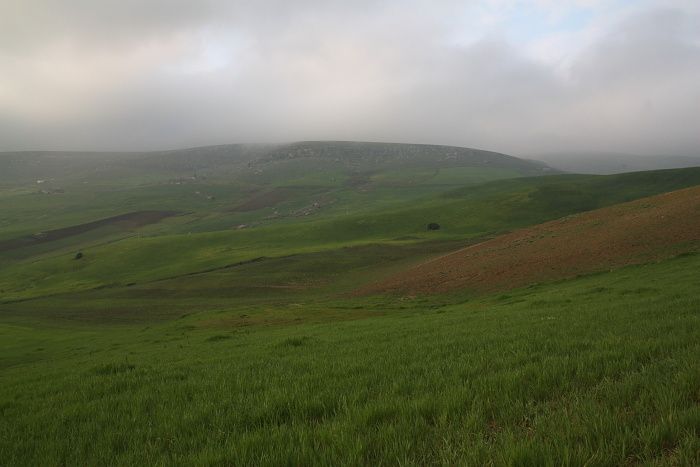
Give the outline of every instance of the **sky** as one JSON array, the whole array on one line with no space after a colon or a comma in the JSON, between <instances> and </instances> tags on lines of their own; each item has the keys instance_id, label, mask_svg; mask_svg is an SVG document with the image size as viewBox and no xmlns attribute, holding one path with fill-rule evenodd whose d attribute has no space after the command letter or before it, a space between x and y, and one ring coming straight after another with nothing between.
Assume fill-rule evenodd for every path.
<instances>
[{"instance_id":1,"label":"sky","mask_svg":"<svg viewBox=\"0 0 700 467\"><path fill-rule=\"evenodd\" d=\"M560 152L619 152L641 154L700 155L700 0L285 0L0 0L0 150L150 150L230 143L281 142L304 140L356 140L440 144L483 148L517 155Z\"/></svg>"}]
</instances>

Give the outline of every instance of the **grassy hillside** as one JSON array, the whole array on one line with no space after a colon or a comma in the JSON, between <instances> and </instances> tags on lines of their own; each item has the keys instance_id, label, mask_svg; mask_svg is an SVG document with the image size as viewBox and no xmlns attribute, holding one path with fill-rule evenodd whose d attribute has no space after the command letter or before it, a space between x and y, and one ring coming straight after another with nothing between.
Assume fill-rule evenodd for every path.
<instances>
[{"instance_id":1,"label":"grassy hillside","mask_svg":"<svg viewBox=\"0 0 700 467\"><path fill-rule=\"evenodd\" d=\"M374 208L458 187L497 179L551 173L546 166L487 151L453 147L370 143L310 142L277 146L255 145L231 145L149 153L0 153L0 239L32 234L141 210L177 210L187 215L181 231L206 231L228 229L243 224L266 224L333 212L338 213L356 212L370 205Z\"/></svg>"},{"instance_id":2,"label":"grassy hillside","mask_svg":"<svg viewBox=\"0 0 700 467\"><path fill-rule=\"evenodd\" d=\"M449 305L418 301L390 302L337 301L315 306L279 307L275 310L239 308L235 301L220 311L191 315L157 326L31 325L6 319L1 326L0 457L8 465L101 464L206 464L267 465L316 463L342 465L393 463L412 464L591 464L696 465L700 460L700 374L696 363L700 357L697 256L688 256L658 264L634 267L559 284L519 290L503 296ZM301 319L248 325L240 315L271 312L270 317L289 318L290 311ZM324 322L314 320L321 309L336 312Z\"/></svg>"},{"instance_id":3,"label":"grassy hillside","mask_svg":"<svg viewBox=\"0 0 700 467\"><path fill-rule=\"evenodd\" d=\"M545 167L494 153L457 148L334 142L270 146L227 146L145 154L0 156L0 164L13 161L13 176L0 175L0 465L135 464L181 465L436 464L498 465L599 464L695 465L700 462L700 374L695 363L700 356L696 245L671 228L665 236L658 217L685 214L685 225L696 225L696 207L667 194L666 204L639 199L700 185L700 168L603 176L550 174ZM429 296L357 295L353 292L470 245L496 245L500 270L517 272L522 263L552 257L544 246L552 237L544 222L607 207L558 222L571 228L559 234L568 246L612 230L665 254L623 259L593 270L562 263L556 271L510 284L508 294L463 288ZM624 227L626 217L651 214L656 221L636 231ZM635 200L638 213L618 204ZM596 275L562 279L594 270ZM575 219L590 219L583 230ZM56 169L53 180L40 174ZM651 226L656 234L642 242ZM427 231L432 221L441 229Z\"/></svg>"},{"instance_id":4,"label":"grassy hillside","mask_svg":"<svg viewBox=\"0 0 700 467\"><path fill-rule=\"evenodd\" d=\"M591 209L700 183L700 169L682 169L604 177L567 175L503 180L454 190L444 186L436 194L401 196L402 191L385 188L377 203L371 204L372 196L379 192L348 194L347 209L320 209L312 215L290 216L236 230L237 214L192 212L134 231L92 231L74 238L69 237L54 245L42 244L28 248L0 252L0 259L5 267L0 270L0 288L5 302L53 294L147 282L220 268L259 258L275 258L377 243L399 245L426 242L460 242L468 244L485 237ZM440 231L426 231L428 222L438 222L441 226ZM162 207L174 208L173 198L165 198ZM81 250L85 256L80 262L74 260L76 250ZM251 217L258 211L243 213ZM150 200L152 208L157 197ZM226 220L227 228L220 226Z\"/></svg>"},{"instance_id":5,"label":"grassy hillside","mask_svg":"<svg viewBox=\"0 0 700 467\"><path fill-rule=\"evenodd\" d=\"M700 249L700 187L692 187L567 217L535 226L518 230L456 251L404 271L382 282L365 288L363 293L384 292L408 294L425 293L443 293L450 290L497 291L548 280L567 278L582 274L608 270L625 265L645 263Z\"/></svg>"}]
</instances>

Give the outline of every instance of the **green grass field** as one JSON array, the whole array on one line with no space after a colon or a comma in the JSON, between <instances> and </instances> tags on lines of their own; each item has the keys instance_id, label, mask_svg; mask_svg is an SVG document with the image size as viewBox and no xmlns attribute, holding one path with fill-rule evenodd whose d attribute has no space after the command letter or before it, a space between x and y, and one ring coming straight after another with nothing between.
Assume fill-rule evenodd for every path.
<instances>
[{"instance_id":1,"label":"green grass field","mask_svg":"<svg viewBox=\"0 0 700 467\"><path fill-rule=\"evenodd\" d=\"M0 457L6 465L95 464L261 465L300 464L425 464L612 465L616 464L695 465L700 461L700 342L700 300L697 296L699 256L687 256L662 263L511 292L507 295L442 304L421 301L338 301L278 306L269 317L298 321L250 325L237 324L241 313L266 313L266 307L238 309L233 302L219 310L184 316L159 325L26 324L7 320L0 329L3 344L2 367Z\"/></svg>"},{"instance_id":2,"label":"green grass field","mask_svg":"<svg viewBox=\"0 0 700 467\"><path fill-rule=\"evenodd\" d=\"M603 176L565 175L532 176L538 169L496 154L450 151L445 163L429 165L414 146L402 152L390 145L359 154L345 143L316 148L316 159L303 159L313 145L268 150L237 148L234 160L226 148L209 148L202 158L214 166L199 166L196 150L138 158L118 154L93 167L81 157L85 170L57 170L67 155L43 155L36 160L56 170L56 179L38 183L37 163L22 166L15 155L6 159L14 177L0 178L0 243L23 238L27 246L0 250L0 465L638 465L700 465L700 321L700 256L693 251L659 262L487 295L468 290L436 296L355 296L352 291L421 262L508 231L589 210L700 184L700 168ZM176 211L180 214L148 225L111 224L43 243L38 233L143 210ZM426 231L428 222L440 223L440 231ZM457 156L474 165L454 166Z\"/></svg>"}]
</instances>

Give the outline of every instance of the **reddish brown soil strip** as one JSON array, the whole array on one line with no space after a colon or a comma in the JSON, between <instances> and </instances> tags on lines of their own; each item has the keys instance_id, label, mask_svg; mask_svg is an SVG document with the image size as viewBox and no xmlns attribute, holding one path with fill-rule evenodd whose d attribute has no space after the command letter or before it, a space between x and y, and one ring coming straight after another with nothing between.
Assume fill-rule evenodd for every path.
<instances>
[{"instance_id":1,"label":"reddish brown soil strip","mask_svg":"<svg viewBox=\"0 0 700 467\"><path fill-rule=\"evenodd\" d=\"M87 223L43 232L33 235L0 241L0 252L11 250L34 245L58 240L77 235L102 227L112 225L126 230L140 227L158 222L165 218L179 214L178 212L172 211L138 211L107 218Z\"/></svg>"},{"instance_id":2,"label":"reddish brown soil strip","mask_svg":"<svg viewBox=\"0 0 700 467\"><path fill-rule=\"evenodd\" d=\"M514 288L544 281L570 278L582 274L667 258L681 253L700 249L700 187L693 187L577 215L520 230L459 250L404 271L380 283L363 288L358 294L393 293L406 295L440 293L463 289L479 292L489 292Z\"/></svg>"}]
</instances>

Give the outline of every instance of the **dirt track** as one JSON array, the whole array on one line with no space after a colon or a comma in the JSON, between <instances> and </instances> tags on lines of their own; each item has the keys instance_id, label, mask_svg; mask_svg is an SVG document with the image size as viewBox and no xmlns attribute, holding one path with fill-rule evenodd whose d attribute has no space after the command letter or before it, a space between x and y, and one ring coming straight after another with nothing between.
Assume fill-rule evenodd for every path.
<instances>
[{"instance_id":1,"label":"dirt track","mask_svg":"<svg viewBox=\"0 0 700 467\"><path fill-rule=\"evenodd\" d=\"M459 250L404 271L384 281L361 289L358 294L393 293L405 295L439 293L462 289L484 292L504 290L539 282L573 277L577 275L662 259L681 253L700 249L700 187L693 187L560 219L517 231Z\"/></svg>"},{"instance_id":2,"label":"dirt track","mask_svg":"<svg viewBox=\"0 0 700 467\"><path fill-rule=\"evenodd\" d=\"M39 234L0 241L0 252L12 250L37 244L49 242L58 240L72 236L81 234L104 226L113 225L127 229L132 229L158 222L165 218L179 214L174 211L138 211L107 218L91 222L43 232Z\"/></svg>"}]
</instances>

